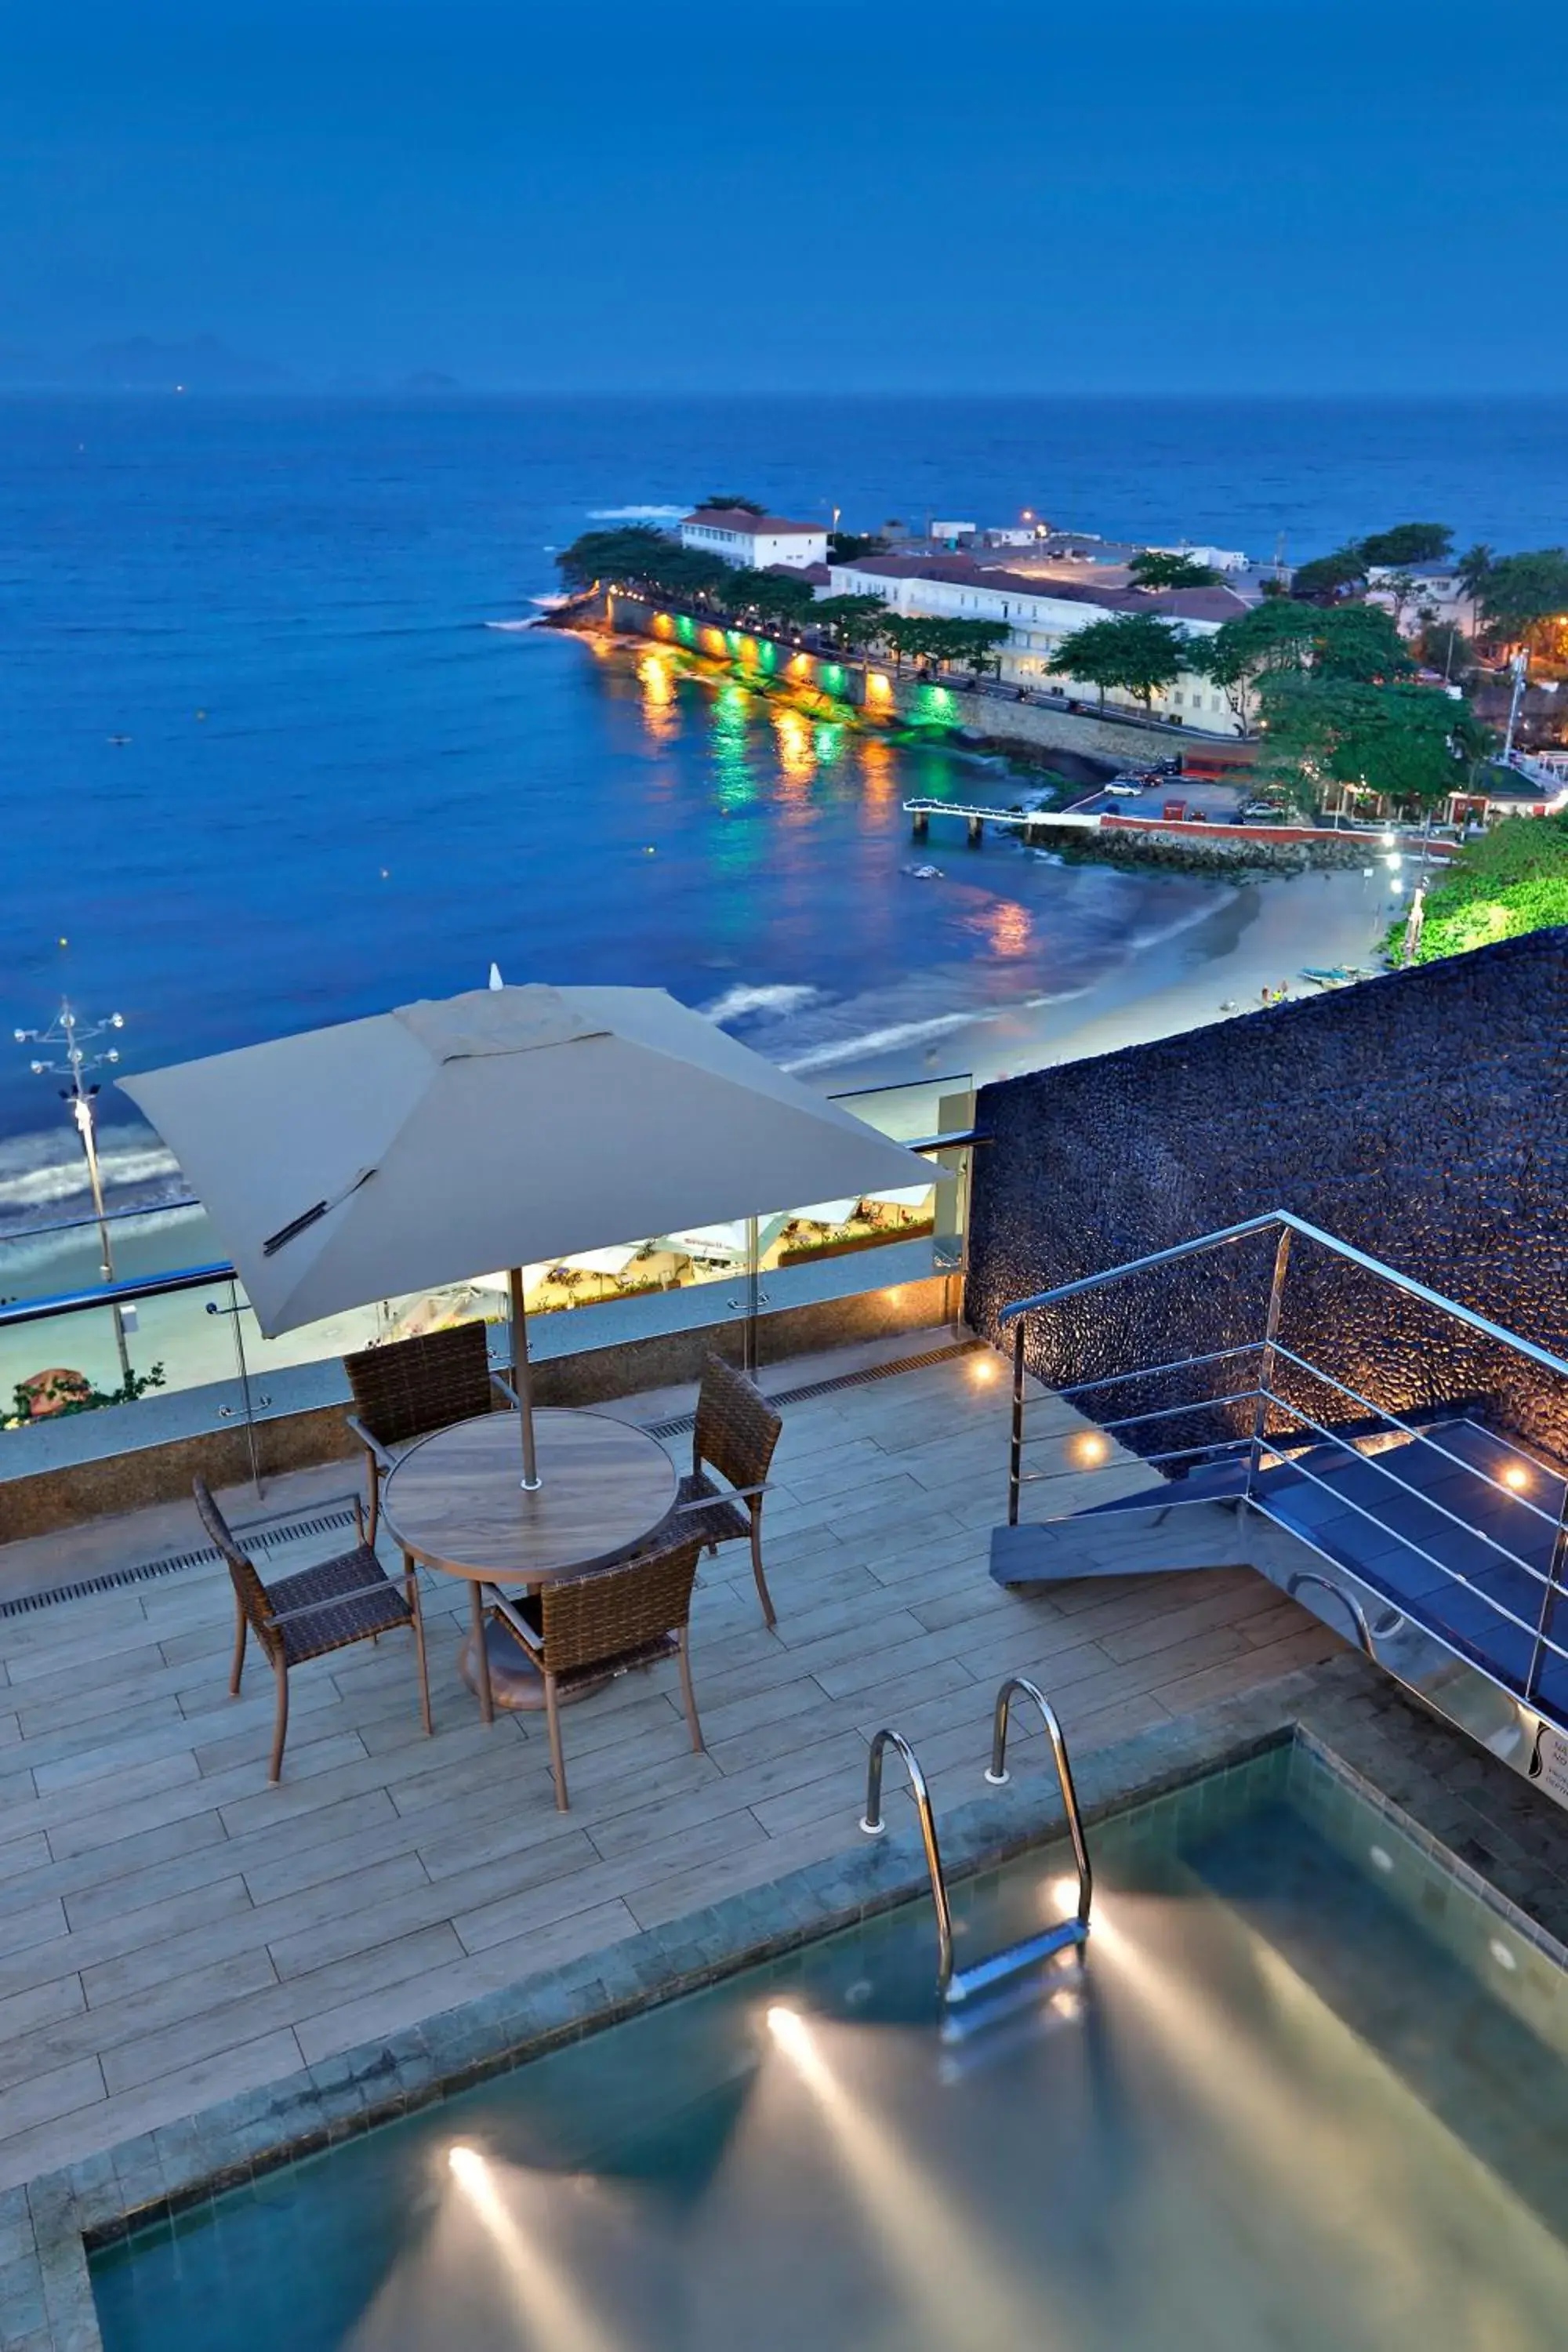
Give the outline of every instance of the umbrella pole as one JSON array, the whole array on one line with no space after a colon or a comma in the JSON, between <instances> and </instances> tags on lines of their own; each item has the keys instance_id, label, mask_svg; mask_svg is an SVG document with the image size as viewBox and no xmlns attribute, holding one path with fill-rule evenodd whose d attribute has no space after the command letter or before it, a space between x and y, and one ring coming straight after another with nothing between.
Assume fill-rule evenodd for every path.
<instances>
[{"instance_id":1,"label":"umbrella pole","mask_svg":"<svg viewBox=\"0 0 1568 2352\"><path fill-rule=\"evenodd\" d=\"M760 1278L759 1270L759 1219L754 1215L747 1218L747 1308L743 1337L743 1370L754 1377L758 1368L758 1326Z\"/></svg>"},{"instance_id":2,"label":"umbrella pole","mask_svg":"<svg viewBox=\"0 0 1568 2352\"><path fill-rule=\"evenodd\" d=\"M525 1491L537 1491L542 1485L537 1467L531 1385L521 1268L510 1268L508 1279L512 1346L512 1384L519 1401L523 1466L522 1485Z\"/></svg>"}]
</instances>

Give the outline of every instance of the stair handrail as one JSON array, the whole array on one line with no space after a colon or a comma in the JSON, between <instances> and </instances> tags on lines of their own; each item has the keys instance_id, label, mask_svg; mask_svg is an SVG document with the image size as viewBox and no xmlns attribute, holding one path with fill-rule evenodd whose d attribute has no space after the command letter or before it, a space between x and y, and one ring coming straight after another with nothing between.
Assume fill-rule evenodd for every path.
<instances>
[{"instance_id":1,"label":"stair handrail","mask_svg":"<svg viewBox=\"0 0 1568 2352\"><path fill-rule=\"evenodd\" d=\"M1357 1596L1331 1576L1316 1570L1300 1570L1289 1576L1285 1588L1288 1598L1295 1598L1302 1588L1309 1585L1319 1587L1341 1602L1352 1621L1360 1648L1370 1660L1379 1664L1373 1631L1364 1609ZM1397 1611L1391 1611L1389 1618L1384 1620L1377 1631L1385 1639L1406 1622Z\"/></svg>"},{"instance_id":2,"label":"stair handrail","mask_svg":"<svg viewBox=\"0 0 1568 2352\"><path fill-rule=\"evenodd\" d=\"M1037 1707L1049 1738L1075 1860L1079 1886L1077 1916L1079 1925L1087 1930L1092 1904L1093 1874L1065 1737L1057 1712L1035 1683L1023 1675L1011 1675L998 1688L994 1712L992 1763L984 1775L988 1784L1001 1787L1011 1779L1005 1763L1011 1703L1015 1694L1026 1697Z\"/></svg>"},{"instance_id":3,"label":"stair handrail","mask_svg":"<svg viewBox=\"0 0 1568 2352\"><path fill-rule=\"evenodd\" d=\"M888 1746L896 1749L905 1764L920 1822L937 1923L939 1948L938 1989L944 1996L953 1973L953 1937L951 1907L927 1780L911 1748L898 1731L885 1726L877 1732L871 1743L868 1769L866 1811L858 1826L867 1836L880 1836L887 1828L881 1813L882 1758Z\"/></svg>"},{"instance_id":4,"label":"stair handrail","mask_svg":"<svg viewBox=\"0 0 1568 2352\"><path fill-rule=\"evenodd\" d=\"M1276 1228L1284 1229L1322 1247L1529 1359L1555 1374L1568 1380L1568 1361L1397 1269L1283 1209L1275 1210L1005 1305L997 1313L998 1325L1002 1328L1033 1312L1109 1284Z\"/></svg>"}]
</instances>

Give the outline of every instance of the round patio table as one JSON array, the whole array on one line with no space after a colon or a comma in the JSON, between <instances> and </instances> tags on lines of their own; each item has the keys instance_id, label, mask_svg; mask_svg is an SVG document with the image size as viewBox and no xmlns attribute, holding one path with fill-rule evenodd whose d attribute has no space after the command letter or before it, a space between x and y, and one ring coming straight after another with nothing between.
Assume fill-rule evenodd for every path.
<instances>
[{"instance_id":1,"label":"round patio table","mask_svg":"<svg viewBox=\"0 0 1568 2352\"><path fill-rule=\"evenodd\" d=\"M463 1658L464 1676L478 1692L483 1721L492 1723L497 1695L510 1707L538 1707L543 1704L542 1682L511 1636L487 1624L482 1588L511 1584L534 1592L549 1581L607 1564L659 1527L677 1498L679 1473L662 1445L646 1433L601 1412L547 1408L533 1414L540 1488L524 1490L519 1417L510 1412L484 1414L417 1440L397 1462L383 1486L382 1515L408 1561L469 1581L473 1627ZM490 1636L505 1648L491 1652Z\"/></svg>"}]
</instances>

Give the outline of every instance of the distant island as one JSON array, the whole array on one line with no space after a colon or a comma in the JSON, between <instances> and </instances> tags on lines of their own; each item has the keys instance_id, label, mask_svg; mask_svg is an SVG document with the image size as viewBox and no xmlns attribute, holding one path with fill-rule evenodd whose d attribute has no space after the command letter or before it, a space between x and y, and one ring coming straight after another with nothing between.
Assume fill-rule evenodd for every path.
<instances>
[{"instance_id":1,"label":"distant island","mask_svg":"<svg viewBox=\"0 0 1568 2352\"><path fill-rule=\"evenodd\" d=\"M453 395L464 390L458 380L446 372L426 368L387 379L345 374L321 384L268 360L236 351L214 335L205 335L168 341L143 335L98 342L79 352L62 355L18 346L0 346L0 389L80 391L145 394L324 393L355 396L405 394L426 398Z\"/></svg>"}]
</instances>

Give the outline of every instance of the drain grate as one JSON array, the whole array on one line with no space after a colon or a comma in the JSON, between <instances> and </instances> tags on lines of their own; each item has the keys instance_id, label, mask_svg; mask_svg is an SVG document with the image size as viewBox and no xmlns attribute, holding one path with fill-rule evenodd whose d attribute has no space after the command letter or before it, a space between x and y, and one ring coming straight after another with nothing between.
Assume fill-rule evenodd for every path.
<instances>
[{"instance_id":1,"label":"drain grate","mask_svg":"<svg viewBox=\"0 0 1568 2352\"><path fill-rule=\"evenodd\" d=\"M218 1565L220 1557L215 1548L206 1546L113 1570L40 1592L0 1601L0 1621L20 1617L63 1602L143 1583L191 1568ZM984 1343L969 1339L790 1390L770 1392L770 1402L781 1407L801 1403L946 1362L973 1351ZM320 1534L340 1531L354 1525L352 1507L340 1507L282 1521L247 1538L251 1549L267 1549ZM648 1434L661 1439L691 1432L696 1423L693 1412L644 1425Z\"/></svg>"},{"instance_id":2,"label":"drain grate","mask_svg":"<svg viewBox=\"0 0 1568 2352\"><path fill-rule=\"evenodd\" d=\"M789 1390L767 1392L770 1403L781 1407L797 1404L935 1365L966 1355L984 1344L977 1339L968 1339ZM648 1433L660 1439L689 1432L695 1427L695 1412L643 1426Z\"/></svg>"},{"instance_id":3,"label":"drain grate","mask_svg":"<svg viewBox=\"0 0 1568 2352\"><path fill-rule=\"evenodd\" d=\"M221 1558L215 1547L207 1546L168 1555L36 1593L0 1601L0 1620L17 1618L67 1601L147 1582L190 1568L218 1565ZM266 1549L289 1544L305 1538L351 1528L354 1523L352 1507L316 1512L280 1522L247 1538L247 1549Z\"/></svg>"}]
</instances>

